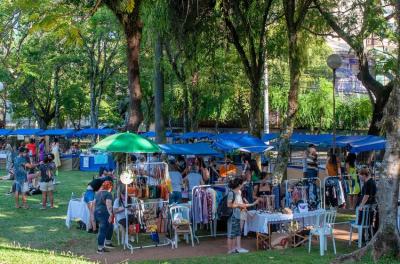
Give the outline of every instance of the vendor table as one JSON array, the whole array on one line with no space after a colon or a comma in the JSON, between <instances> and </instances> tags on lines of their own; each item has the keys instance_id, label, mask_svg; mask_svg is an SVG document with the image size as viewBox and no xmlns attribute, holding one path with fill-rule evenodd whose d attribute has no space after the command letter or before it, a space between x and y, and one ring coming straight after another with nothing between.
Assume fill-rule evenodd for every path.
<instances>
[{"instance_id":1,"label":"vendor table","mask_svg":"<svg viewBox=\"0 0 400 264\"><path fill-rule=\"evenodd\" d=\"M273 223L276 224L290 222L294 220L302 220L303 227L304 226L315 223L315 219L323 214L324 214L325 210L323 209L316 210L307 212L290 214L274 213L269 213L259 212L254 210L247 212L247 220L244 226L244 234L246 235L250 232L257 232L267 234L269 233L269 224Z\"/></svg>"},{"instance_id":2,"label":"vendor table","mask_svg":"<svg viewBox=\"0 0 400 264\"><path fill-rule=\"evenodd\" d=\"M84 199L71 199L69 203L68 208L66 220L66 225L69 229L71 226L71 221L74 220L78 219L85 223L87 232L90 228L90 212L87 205L83 200Z\"/></svg>"},{"instance_id":3,"label":"vendor table","mask_svg":"<svg viewBox=\"0 0 400 264\"><path fill-rule=\"evenodd\" d=\"M90 155L85 154L81 154L80 157L80 170L83 171L99 171L100 167L105 167L113 170L116 166L112 156L104 153L100 154L88 154Z\"/></svg>"},{"instance_id":4,"label":"vendor table","mask_svg":"<svg viewBox=\"0 0 400 264\"><path fill-rule=\"evenodd\" d=\"M323 208L318 210L293 214L271 213L267 213L255 211L249 211L247 214L247 220L244 227L244 232L245 236L250 231L256 232L257 242L257 250L260 245L266 245L271 249L271 237L272 235L270 231L271 227L271 224L280 224L290 222L295 220L300 222L304 228L307 225L315 224L318 217L323 215L325 211ZM293 247L297 246L305 242L308 238L296 232L291 231L290 235L293 239ZM296 238L300 239L300 242L296 242Z\"/></svg>"}]
</instances>

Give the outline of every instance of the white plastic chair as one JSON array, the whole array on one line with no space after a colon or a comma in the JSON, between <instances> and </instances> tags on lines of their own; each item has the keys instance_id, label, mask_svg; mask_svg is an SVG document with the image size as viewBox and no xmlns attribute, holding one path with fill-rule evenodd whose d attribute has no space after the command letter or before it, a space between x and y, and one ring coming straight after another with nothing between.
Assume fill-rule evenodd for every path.
<instances>
[{"instance_id":1,"label":"white plastic chair","mask_svg":"<svg viewBox=\"0 0 400 264\"><path fill-rule=\"evenodd\" d=\"M370 233L372 234L372 228L371 221L372 223L371 214L372 216L371 211L372 210L371 206L367 205L365 205L360 213L357 206L356 211L356 220L354 221L350 221L350 232L349 245L351 245L352 239L353 228L357 229L358 237L358 248L362 248L362 244L363 232L369 229L370 229ZM361 217L361 222L360 219L360 215Z\"/></svg>"},{"instance_id":2,"label":"white plastic chair","mask_svg":"<svg viewBox=\"0 0 400 264\"><path fill-rule=\"evenodd\" d=\"M118 223L114 223L113 228L115 234L116 232L117 237L117 241L118 245L124 244L124 234L122 229L120 229L120 227Z\"/></svg>"},{"instance_id":3,"label":"white plastic chair","mask_svg":"<svg viewBox=\"0 0 400 264\"><path fill-rule=\"evenodd\" d=\"M331 236L333 245L334 253L336 256L336 248L334 236L333 231L334 230L333 225L335 223L336 215L336 210L330 210L325 212L323 216L323 221L321 225L320 221L320 217L318 215L317 220L315 227L310 230L309 239L308 251L310 254L311 250L311 246L312 238L313 236L317 236L319 237L320 249L320 254L322 257L327 249L327 240L328 236Z\"/></svg>"},{"instance_id":4,"label":"white plastic chair","mask_svg":"<svg viewBox=\"0 0 400 264\"><path fill-rule=\"evenodd\" d=\"M183 219L187 220L189 224L188 225L188 229L181 229L177 227L179 226L172 225L174 232L174 239L172 242L172 247L178 248L178 236L183 233L186 237L186 242L189 243L189 239L188 235L190 235L192 247L194 247L193 236L192 228L190 222L190 211L188 207L186 206L176 205L178 206L172 206L170 209L170 213L172 221L173 221L174 217L175 214L180 213L181 213Z\"/></svg>"}]
</instances>

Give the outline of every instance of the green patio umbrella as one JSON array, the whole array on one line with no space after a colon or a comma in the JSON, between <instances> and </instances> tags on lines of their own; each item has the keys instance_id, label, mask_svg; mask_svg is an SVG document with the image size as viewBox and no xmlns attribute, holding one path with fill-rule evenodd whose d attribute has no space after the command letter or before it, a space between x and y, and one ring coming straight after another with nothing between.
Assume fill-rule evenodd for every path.
<instances>
[{"instance_id":1,"label":"green patio umbrella","mask_svg":"<svg viewBox=\"0 0 400 264\"><path fill-rule=\"evenodd\" d=\"M141 136L130 132L126 132L124 133L120 133L109 136L97 143L93 148L93 149L110 152L129 153L148 153L161 152L161 151L157 144L152 141Z\"/></svg>"}]
</instances>

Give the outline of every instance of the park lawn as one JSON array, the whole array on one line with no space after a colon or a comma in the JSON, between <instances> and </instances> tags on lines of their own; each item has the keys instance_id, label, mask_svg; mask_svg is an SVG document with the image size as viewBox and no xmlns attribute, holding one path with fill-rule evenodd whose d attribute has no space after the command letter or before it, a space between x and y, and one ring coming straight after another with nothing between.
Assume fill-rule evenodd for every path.
<instances>
[{"instance_id":1,"label":"park lawn","mask_svg":"<svg viewBox=\"0 0 400 264\"><path fill-rule=\"evenodd\" d=\"M86 187L87 183L92 179L93 173L75 171L71 172L61 172L57 180L61 182L56 188L55 197L55 209L39 210L40 207L41 195L28 196L28 203L31 209L15 209L14 196L6 195L12 185L12 181L0 181L0 193L1 197L0 202L0 246L6 246L16 243L23 247L55 251L58 252L73 252L76 254L81 255L89 250L94 252L96 248L95 235L76 229L76 225L72 225L71 231L66 228L65 221L68 204L73 191L78 197L83 193Z\"/></svg>"},{"instance_id":2,"label":"park lawn","mask_svg":"<svg viewBox=\"0 0 400 264\"><path fill-rule=\"evenodd\" d=\"M42 250L37 250L31 249L12 246L6 247L0 245L0 263L32 263L51 264L55 263L60 264L84 264L93 263L88 261L81 257L74 256L70 254L57 254L53 252Z\"/></svg>"}]
</instances>

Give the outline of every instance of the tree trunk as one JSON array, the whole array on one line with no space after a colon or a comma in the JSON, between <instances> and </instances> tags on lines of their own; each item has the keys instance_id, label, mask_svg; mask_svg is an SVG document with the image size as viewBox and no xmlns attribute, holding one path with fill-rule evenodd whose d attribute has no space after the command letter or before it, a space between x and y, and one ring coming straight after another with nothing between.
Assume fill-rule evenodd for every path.
<instances>
[{"instance_id":1,"label":"tree trunk","mask_svg":"<svg viewBox=\"0 0 400 264\"><path fill-rule=\"evenodd\" d=\"M3 83L3 106L2 119L2 123L4 129L6 127L7 107L7 84L5 83Z\"/></svg>"},{"instance_id":2,"label":"tree trunk","mask_svg":"<svg viewBox=\"0 0 400 264\"><path fill-rule=\"evenodd\" d=\"M130 27L125 27L125 32L127 40L128 74L128 85L130 100L130 114L127 126L127 130L138 131L139 126L143 120L143 114L141 108L142 93L140 83L139 61L140 49L140 43L141 37L142 25L138 17L135 21L135 25L131 25Z\"/></svg>"},{"instance_id":3,"label":"tree trunk","mask_svg":"<svg viewBox=\"0 0 400 264\"><path fill-rule=\"evenodd\" d=\"M128 75L128 86L130 103L129 106L129 115L126 126L127 130L136 132L143 120L143 113L141 107L142 93L140 83L139 58L140 54L140 44L143 25L140 19L140 10L141 0L134 0L134 9L130 12L127 12L127 10L121 9L121 1L104 0L103 3L115 14L123 28L126 37L127 45Z\"/></svg>"},{"instance_id":4,"label":"tree trunk","mask_svg":"<svg viewBox=\"0 0 400 264\"><path fill-rule=\"evenodd\" d=\"M261 82L258 80L256 80L252 82L250 94L250 100L249 121L249 133L253 135L253 136L260 137L261 133L262 133L261 124L261 111L260 107L261 101Z\"/></svg>"},{"instance_id":5,"label":"tree trunk","mask_svg":"<svg viewBox=\"0 0 400 264\"><path fill-rule=\"evenodd\" d=\"M62 128L62 126L60 114L60 92L59 87L60 75L61 67L59 66L57 66L55 70L54 77L54 87L55 105L55 116L56 128Z\"/></svg>"},{"instance_id":6,"label":"tree trunk","mask_svg":"<svg viewBox=\"0 0 400 264\"><path fill-rule=\"evenodd\" d=\"M162 144L166 142L165 128L164 113L163 115L164 109L164 80L163 69L161 64L163 55L162 46L162 39L160 35L161 34L157 34L155 45L155 62L154 69L155 67L154 80L155 108L155 127L156 139L155 137L156 143Z\"/></svg>"},{"instance_id":7,"label":"tree trunk","mask_svg":"<svg viewBox=\"0 0 400 264\"><path fill-rule=\"evenodd\" d=\"M380 223L378 231L370 242L365 247L350 254L339 257L336 262L342 262L350 260L359 260L372 249L372 256L375 261L384 256L389 256L394 257L400 260L400 240L397 225L397 218L399 191L400 169L400 77L400 51L398 48L397 67L394 85L384 112L384 124L387 134L387 139L385 155L383 163L383 169L378 185L377 197L380 219ZM397 38L398 45L400 45L400 1L396 1Z\"/></svg>"},{"instance_id":8,"label":"tree trunk","mask_svg":"<svg viewBox=\"0 0 400 264\"><path fill-rule=\"evenodd\" d=\"M384 114L383 114L388 98L389 100L390 92L389 95L381 95L377 96L375 102L370 102L373 103L373 110L372 117L370 125L368 132L368 135L377 135L377 136L382 134L382 119Z\"/></svg>"},{"instance_id":9,"label":"tree trunk","mask_svg":"<svg viewBox=\"0 0 400 264\"><path fill-rule=\"evenodd\" d=\"M269 123L269 75L267 61L267 57L265 57L264 68L264 76L263 80L264 84L264 92L263 96L264 100L264 129L263 133L268 134L270 130ZM261 135L261 139L262 137L264 135Z\"/></svg>"},{"instance_id":10,"label":"tree trunk","mask_svg":"<svg viewBox=\"0 0 400 264\"><path fill-rule=\"evenodd\" d=\"M96 94L95 96L96 85L94 77L91 73L90 75L89 87L90 89L90 124L92 128L97 128L98 126L98 121L97 123L98 118L96 115Z\"/></svg>"},{"instance_id":11,"label":"tree trunk","mask_svg":"<svg viewBox=\"0 0 400 264\"><path fill-rule=\"evenodd\" d=\"M185 82L183 85L184 92L183 90L183 132L186 133L189 131L189 101L188 86Z\"/></svg>"},{"instance_id":12,"label":"tree trunk","mask_svg":"<svg viewBox=\"0 0 400 264\"><path fill-rule=\"evenodd\" d=\"M300 53L298 45L298 30L294 27L293 23L288 22L287 21L289 46L289 57L290 79L290 88L288 96L288 107L286 117L284 121L280 136L278 140L279 143L277 159L273 175L276 180L283 181L287 177L286 173L290 155L290 139L292 135L295 121L295 117L298 110L298 96L299 90L300 68ZM285 12L286 20L292 19L293 22L295 9L293 5L291 9L287 8L289 12L291 11L294 13L289 13Z\"/></svg>"}]
</instances>

